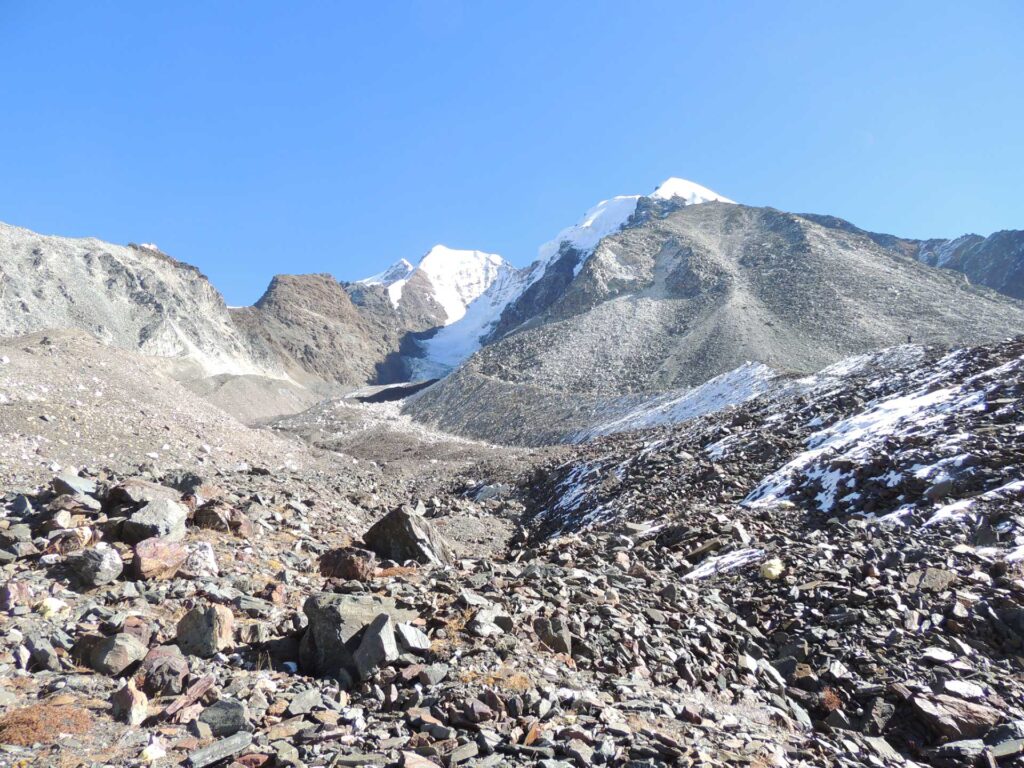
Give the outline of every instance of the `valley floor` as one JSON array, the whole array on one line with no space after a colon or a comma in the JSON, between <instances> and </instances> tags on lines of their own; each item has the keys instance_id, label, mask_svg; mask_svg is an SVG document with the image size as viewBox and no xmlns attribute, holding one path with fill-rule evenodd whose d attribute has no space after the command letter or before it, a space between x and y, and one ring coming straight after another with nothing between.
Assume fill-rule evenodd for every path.
<instances>
[{"instance_id":1,"label":"valley floor","mask_svg":"<svg viewBox=\"0 0 1024 768\"><path fill-rule=\"evenodd\" d=\"M598 437L585 443L528 450L453 438L409 421L394 402L363 404L335 398L260 430L245 427L133 357L70 332L9 339L0 344L0 630L0 765L472 766L631 766L1018 765L1024 752L1024 548L1024 404L1024 342L1010 342L954 353L918 348L859 359L814 377L757 388L759 396L688 421Z\"/></svg>"}]
</instances>

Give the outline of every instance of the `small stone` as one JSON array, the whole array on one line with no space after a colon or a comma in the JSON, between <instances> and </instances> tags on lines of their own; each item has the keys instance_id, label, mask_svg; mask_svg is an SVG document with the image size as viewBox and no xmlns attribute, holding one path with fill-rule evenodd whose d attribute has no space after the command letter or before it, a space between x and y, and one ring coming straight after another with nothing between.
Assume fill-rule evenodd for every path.
<instances>
[{"instance_id":1,"label":"small stone","mask_svg":"<svg viewBox=\"0 0 1024 768\"><path fill-rule=\"evenodd\" d=\"M760 570L760 574L762 578L772 581L779 579L785 573L785 566L781 559L777 558L772 558L762 563Z\"/></svg>"},{"instance_id":2,"label":"small stone","mask_svg":"<svg viewBox=\"0 0 1024 768\"><path fill-rule=\"evenodd\" d=\"M558 617L546 618L541 617L534 620L534 628L540 640L554 652L570 655L572 647L572 636L565 622Z\"/></svg>"},{"instance_id":3,"label":"small stone","mask_svg":"<svg viewBox=\"0 0 1024 768\"><path fill-rule=\"evenodd\" d=\"M213 548L208 542L200 542L189 547L187 557L178 572L182 576L194 579L205 579L218 577L220 571Z\"/></svg>"},{"instance_id":4,"label":"small stone","mask_svg":"<svg viewBox=\"0 0 1024 768\"><path fill-rule=\"evenodd\" d=\"M400 647L408 651L415 653L420 653L429 651L430 647L430 639L425 633L408 623L399 622L395 626L395 635Z\"/></svg>"},{"instance_id":5,"label":"small stone","mask_svg":"<svg viewBox=\"0 0 1024 768\"><path fill-rule=\"evenodd\" d=\"M324 704L321 693L315 688L309 688L294 696L288 706L286 712L292 716L309 713L315 709L322 709Z\"/></svg>"},{"instance_id":6,"label":"small stone","mask_svg":"<svg viewBox=\"0 0 1024 768\"><path fill-rule=\"evenodd\" d=\"M448 665L441 663L437 663L426 666L418 672L418 679L420 683L426 686L433 686L438 684L444 680L449 674L449 669Z\"/></svg>"},{"instance_id":7,"label":"small stone","mask_svg":"<svg viewBox=\"0 0 1024 768\"><path fill-rule=\"evenodd\" d=\"M204 768L239 753L252 743L253 737L251 733L245 731L241 731L229 737L192 752L188 755L187 764L190 768Z\"/></svg>"},{"instance_id":8,"label":"small stone","mask_svg":"<svg viewBox=\"0 0 1024 768\"><path fill-rule=\"evenodd\" d=\"M957 574L949 570L930 567L910 574L906 580L910 587L930 592L942 592L949 588L957 579Z\"/></svg>"},{"instance_id":9,"label":"small stone","mask_svg":"<svg viewBox=\"0 0 1024 768\"><path fill-rule=\"evenodd\" d=\"M146 695L137 689L134 680L128 680L123 686L114 693L111 700L112 708L112 714L115 718L132 726L140 725L146 718L148 713L148 699Z\"/></svg>"},{"instance_id":10,"label":"small stone","mask_svg":"<svg viewBox=\"0 0 1024 768\"><path fill-rule=\"evenodd\" d=\"M249 715L247 706L244 702L231 698L224 698L205 708L200 715L199 720L209 726L213 737L219 738L233 735L238 732L249 728Z\"/></svg>"}]
</instances>

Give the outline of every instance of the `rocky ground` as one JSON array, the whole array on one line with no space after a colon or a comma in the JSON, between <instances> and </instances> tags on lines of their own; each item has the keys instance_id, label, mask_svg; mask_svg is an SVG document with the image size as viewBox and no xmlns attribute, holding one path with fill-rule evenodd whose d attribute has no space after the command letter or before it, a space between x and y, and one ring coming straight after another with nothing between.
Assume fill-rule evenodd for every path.
<instances>
[{"instance_id":1,"label":"rocky ground","mask_svg":"<svg viewBox=\"0 0 1024 768\"><path fill-rule=\"evenodd\" d=\"M170 426L170 439L150 435L125 390L101 407L76 392L72 374L46 398L0 407L7 442L41 447L6 454L0 529L0 765L446 766L970 766L1023 765L1024 719L1021 441L1024 341L953 353L915 347L866 357L694 421L533 452L449 438L405 422L396 404L330 401L263 431L212 421ZM59 355L31 346L4 352L8 384L42 358L60 383ZM111 447L94 453L53 429L70 424ZM217 428L222 451L204 452L202 435ZM176 390L149 416L175 413Z\"/></svg>"}]
</instances>

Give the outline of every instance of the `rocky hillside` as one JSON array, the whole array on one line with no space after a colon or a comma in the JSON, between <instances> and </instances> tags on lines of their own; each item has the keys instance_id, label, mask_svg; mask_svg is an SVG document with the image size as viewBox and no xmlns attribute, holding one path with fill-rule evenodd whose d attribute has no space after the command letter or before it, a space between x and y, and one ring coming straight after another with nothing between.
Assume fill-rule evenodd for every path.
<instances>
[{"instance_id":1,"label":"rocky hillside","mask_svg":"<svg viewBox=\"0 0 1024 768\"><path fill-rule=\"evenodd\" d=\"M437 435L424 435L422 469L435 480L427 500L410 494L424 479L334 451L298 464L227 464L181 451L175 469L155 460L134 472L56 467L44 478L8 474L0 514L0 760L11 764L295 767L302 766L629 768L785 766L795 768L1018 766L1024 754L1024 596L1019 435L1024 393L1024 343L1017 341L955 351L909 345L845 361L816 376L782 381L743 403L680 424L612 435L586 444L514 454L463 441L451 467ZM341 447L345 409L321 409L295 425ZM52 423L83 426L104 412L95 398ZM5 363L27 371L44 352L30 345ZM379 428L363 450L395 451Z\"/></svg>"},{"instance_id":2,"label":"rocky hillside","mask_svg":"<svg viewBox=\"0 0 1024 768\"><path fill-rule=\"evenodd\" d=\"M233 324L221 296L198 269L169 257L152 246L118 246L92 238L76 239L40 235L21 228L0 224L0 337L50 329L79 328L114 346L183 362L183 375L190 378L220 374L282 375L276 361L250 345Z\"/></svg>"},{"instance_id":3,"label":"rocky hillside","mask_svg":"<svg viewBox=\"0 0 1024 768\"><path fill-rule=\"evenodd\" d=\"M387 369L389 357L397 355L405 329L399 316L387 302L368 303L364 297L362 307L354 304L344 286L328 274L278 275L254 306L231 309L232 319L246 334L253 344L267 350L267 355L283 361L292 377L312 387L327 383L354 385L395 378Z\"/></svg>"},{"instance_id":4,"label":"rocky hillside","mask_svg":"<svg viewBox=\"0 0 1024 768\"><path fill-rule=\"evenodd\" d=\"M904 255L910 256L932 266L954 270L965 274L973 284L985 286L1017 299L1024 299L1024 231L1008 230L997 232L987 237L974 234L967 234L951 240L943 239L916 240L865 231L844 220L829 216L801 214L805 217L827 226L865 235L881 245Z\"/></svg>"},{"instance_id":5,"label":"rocky hillside","mask_svg":"<svg viewBox=\"0 0 1024 768\"><path fill-rule=\"evenodd\" d=\"M550 269L559 279L541 278L531 288L552 293L532 302L537 313L499 340L487 345L451 376L412 399L407 412L445 430L488 439L533 443L557 440L586 426L610 398L656 394L677 387L695 386L752 360L779 371L811 373L843 357L907 341L949 344L999 339L1024 331L1024 305L968 283L960 277L897 254L864 235L814 223L807 218L778 211L717 202L677 207L655 199L641 202L623 230L603 238L587 258L564 246Z\"/></svg>"}]
</instances>

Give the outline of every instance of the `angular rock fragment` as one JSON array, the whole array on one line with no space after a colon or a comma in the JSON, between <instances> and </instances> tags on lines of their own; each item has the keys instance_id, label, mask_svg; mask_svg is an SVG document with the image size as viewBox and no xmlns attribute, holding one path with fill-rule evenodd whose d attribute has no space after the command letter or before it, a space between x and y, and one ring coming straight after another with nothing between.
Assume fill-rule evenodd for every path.
<instances>
[{"instance_id":1,"label":"angular rock fragment","mask_svg":"<svg viewBox=\"0 0 1024 768\"><path fill-rule=\"evenodd\" d=\"M204 709L200 715L199 720L210 728L213 737L219 738L233 735L239 731L250 730L248 708L244 702L231 698L225 698L217 701Z\"/></svg>"},{"instance_id":2,"label":"angular rock fragment","mask_svg":"<svg viewBox=\"0 0 1024 768\"><path fill-rule=\"evenodd\" d=\"M373 552L353 547L344 547L331 550L322 555L319 562L319 569L322 576L329 578L337 578L349 580L368 581L374 577L377 566L376 557Z\"/></svg>"},{"instance_id":3,"label":"angular rock fragment","mask_svg":"<svg viewBox=\"0 0 1024 768\"><path fill-rule=\"evenodd\" d=\"M121 530L121 539L130 544L135 544L149 538L158 537L172 541L179 541L185 536L188 513L187 509L179 503L168 499L158 499L148 503L124 521Z\"/></svg>"},{"instance_id":4,"label":"angular rock fragment","mask_svg":"<svg viewBox=\"0 0 1024 768\"><path fill-rule=\"evenodd\" d=\"M173 578L186 561L188 555L185 546L179 542L164 538L153 537L139 542L133 547L134 555L132 563L132 573L135 579L142 580L165 580Z\"/></svg>"},{"instance_id":5,"label":"angular rock fragment","mask_svg":"<svg viewBox=\"0 0 1024 768\"><path fill-rule=\"evenodd\" d=\"M117 551L109 547L98 547L91 549L86 549L68 557L67 563L82 583L90 587L101 586L113 582L120 576L123 570L123 562Z\"/></svg>"},{"instance_id":6,"label":"angular rock fragment","mask_svg":"<svg viewBox=\"0 0 1024 768\"><path fill-rule=\"evenodd\" d=\"M308 620L308 627L302 638L300 649L300 659L304 668L313 674L338 677L356 671L353 655L357 649L361 631L383 613L394 621L409 621L417 617L416 611L400 609L396 606L394 599L375 595L352 595L332 593L321 593L308 598L304 605L304 612Z\"/></svg>"},{"instance_id":7,"label":"angular rock fragment","mask_svg":"<svg viewBox=\"0 0 1024 768\"><path fill-rule=\"evenodd\" d=\"M176 646L160 646L150 649L143 660L136 677L141 683L142 690L153 696L176 695L181 693L189 673L188 662Z\"/></svg>"},{"instance_id":8,"label":"angular rock fragment","mask_svg":"<svg viewBox=\"0 0 1024 768\"><path fill-rule=\"evenodd\" d=\"M392 511L376 523L364 534L363 539L368 548L380 557L400 562L411 560L426 564L448 566L454 563L455 557L448 544L427 519L411 510L403 507Z\"/></svg>"},{"instance_id":9,"label":"angular rock fragment","mask_svg":"<svg viewBox=\"0 0 1024 768\"><path fill-rule=\"evenodd\" d=\"M233 615L229 609L221 605L195 606L177 624L176 642L183 653L202 657L208 657L233 646Z\"/></svg>"},{"instance_id":10,"label":"angular rock fragment","mask_svg":"<svg viewBox=\"0 0 1024 768\"><path fill-rule=\"evenodd\" d=\"M383 664L395 661L399 654L391 618L386 614L380 614L363 630L361 642L353 655L353 660L356 671L360 679L368 679L375 669Z\"/></svg>"},{"instance_id":11,"label":"angular rock fragment","mask_svg":"<svg viewBox=\"0 0 1024 768\"><path fill-rule=\"evenodd\" d=\"M146 656L148 649L135 635L123 632L99 640L92 649L90 656L90 666L100 673L114 676L119 675L137 662L142 660Z\"/></svg>"},{"instance_id":12,"label":"angular rock fragment","mask_svg":"<svg viewBox=\"0 0 1024 768\"><path fill-rule=\"evenodd\" d=\"M140 725L146 719L148 712L148 699L146 695L137 689L134 680L129 679L114 694L111 699L112 714L115 718L132 726Z\"/></svg>"}]
</instances>

